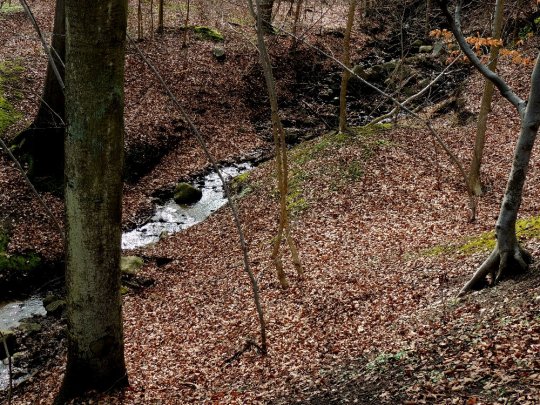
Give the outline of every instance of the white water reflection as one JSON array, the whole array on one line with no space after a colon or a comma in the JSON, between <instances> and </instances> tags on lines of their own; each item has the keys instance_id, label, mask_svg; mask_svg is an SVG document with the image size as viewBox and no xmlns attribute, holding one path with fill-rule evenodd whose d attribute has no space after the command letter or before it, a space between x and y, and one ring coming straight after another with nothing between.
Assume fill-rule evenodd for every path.
<instances>
[{"instance_id":1,"label":"white water reflection","mask_svg":"<svg viewBox=\"0 0 540 405\"><path fill-rule=\"evenodd\" d=\"M198 182L195 185L202 190L202 197L200 201L192 205L178 205L172 199L161 205L157 206L153 217L144 225L122 235L122 249L132 249L144 246L158 241L163 233L172 234L188 228L198 223L203 221L212 213L227 203L227 201L224 195L222 184L216 172L212 171ZM226 181L253 168L251 164L246 162L238 165L226 167L220 169Z\"/></svg>"}]
</instances>

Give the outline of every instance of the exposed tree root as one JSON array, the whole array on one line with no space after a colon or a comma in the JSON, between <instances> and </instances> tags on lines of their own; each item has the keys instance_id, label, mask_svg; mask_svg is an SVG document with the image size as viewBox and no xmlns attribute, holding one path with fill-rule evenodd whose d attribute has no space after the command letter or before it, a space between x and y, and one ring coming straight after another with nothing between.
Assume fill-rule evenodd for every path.
<instances>
[{"instance_id":1,"label":"exposed tree root","mask_svg":"<svg viewBox=\"0 0 540 405\"><path fill-rule=\"evenodd\" d=\"M479 289L487 285L494 285L504 279L516 274L522 273L528 270L529 266L533 260L531 254L516 242L510 250L501 251L497 245L489 256L477 270L473 276L458 293L458 298L468 293L469 291ZM491 283L488 283L486 279L489 274L491 277Z\"/></svg>"}]
</instances>

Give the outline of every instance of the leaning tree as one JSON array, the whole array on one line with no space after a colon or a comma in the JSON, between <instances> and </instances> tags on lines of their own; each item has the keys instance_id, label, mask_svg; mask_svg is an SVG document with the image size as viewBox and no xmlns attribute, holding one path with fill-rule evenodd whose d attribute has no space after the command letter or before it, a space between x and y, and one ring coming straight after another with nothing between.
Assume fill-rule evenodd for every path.
<instances>
[{"instance_id":1,"label":"leaning tree","mask_svg":"<svg viewBox=\"0 0 540 405\"><path fill-rule=\"evenodd\" d=\"M454 16L449 12L448 0L437 0L461 49L479 72L487 79L491 81L505 99L509 101L516 109L521 119L521 128L515 149L512 167L508 180L495 229L497 241L494 249L489 256L480 266L469 281L462 289L458 295L462 295L484 284L487 275L492 275L493 284L504 278L520 272L526 271L532 260L531 256L519 243L516 232L516 222L522 199L523 190L532 150L540 124L540 55L538 56L532 73L530 93L527 100L522 100L508 85L503 79L481 62L469 46L462 32L460 23L461 3L457 4Z\"/></svg>"},{"instance_id":2,"label":"leaning tree","mask_svg":"<svg viewBox=\"0 0 540 405\"><path fill-rule=\"evenodd\" d=\"M92 389L104 391L127 382L124 354L120 289L121 213L123 151L124 68L127 15L127 0L110 0L90 1L66 0L66 113L68 124L65 144L66 156L65 170L66 238L66 272L68 339L68 362L58 403Z\"/></svg>"},{"instance_id":3,"label":"leaning tree","mask_svg":"<svg viewBox=\"0 0 540 405\"><path fill-rule=\"evenodd\" d=\"M18 157L29 163L29 174L34 177L49 176L54 176L61 179L63 174L64 154L65 106L63 83L64 77L65 41L65 7L64 0L56 0L53 32L50 47L50 58L47 68L44 86L37 113L29 127L13 139L14 150Z\"/></svg>"}]
</instances>

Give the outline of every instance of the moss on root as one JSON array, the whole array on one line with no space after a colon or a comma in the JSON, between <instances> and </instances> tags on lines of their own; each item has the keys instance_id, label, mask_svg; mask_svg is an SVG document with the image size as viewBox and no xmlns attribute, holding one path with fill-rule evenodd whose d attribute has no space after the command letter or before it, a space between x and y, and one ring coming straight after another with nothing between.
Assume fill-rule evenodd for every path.
<instances>
[{"instance_id":1,"label":"moss on root","mask_svg":"<svg viewBox=\"0 0 540 405\"><path fill-rule=\"evenodd\" d=\"M456 253L468 255L481 252L488 252L494 249L496 245L495 231L487 231L489 232L484 232L474 237L468 238L459 244L453 245L437 245L422 252L423 255L430 256L437 256L441 254L449 254ZM520 219L516 222L516 233L519 240L536 239L540 239L540 216Z\"/></svg>"}]
</instances>

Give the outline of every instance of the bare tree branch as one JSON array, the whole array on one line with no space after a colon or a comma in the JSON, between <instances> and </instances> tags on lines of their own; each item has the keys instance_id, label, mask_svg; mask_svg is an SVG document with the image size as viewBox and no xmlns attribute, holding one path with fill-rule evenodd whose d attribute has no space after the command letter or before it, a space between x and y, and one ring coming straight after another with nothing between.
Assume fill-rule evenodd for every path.
<instances>
[{"instance_id":1,"label":"bare tree branch","mask_svg":"<svg viewBox=\"0 0 540 405\"><path fill-rule=\"evenodd\" d=\"M444 14L457 41L461 49L474 66L486 79L491 81L494 85L499 90L501 95L511 103L517 110L521 118L523 118L526 105L526 101L522 99L515 93L512 90L504 80L494 72L489 69L489 67L483 64L467 43L462 31L460 18L461 10L461 0L456 7L454 18L450 13L447 0L437 0L438 3Z\"/></svg>"}]
</instances>

